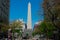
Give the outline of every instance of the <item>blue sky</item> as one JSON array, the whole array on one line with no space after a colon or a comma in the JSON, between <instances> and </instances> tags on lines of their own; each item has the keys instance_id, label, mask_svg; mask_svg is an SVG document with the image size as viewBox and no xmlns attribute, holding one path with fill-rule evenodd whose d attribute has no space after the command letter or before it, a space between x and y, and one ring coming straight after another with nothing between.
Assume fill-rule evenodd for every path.
<instances>
[{"instance_id":1,"label":"blue sky","mask_svg":"<svg viewBox=\"0 0 60 40\"><path fill-rule=\"evenodd\" d=\"M43 16L39 15L41 16L38 16L38 11L40 11L40 13L44 13L43 12L42 4L43 0L10 0L10 21L12 21L20 18L21 20L23 18L26 23L27 21L27 14L28 6L28 2L31 2L32 9L31 7L32 15L32 25L33 27L34 23L40 20L43 20Z\"/></svg>"}]
</instances>

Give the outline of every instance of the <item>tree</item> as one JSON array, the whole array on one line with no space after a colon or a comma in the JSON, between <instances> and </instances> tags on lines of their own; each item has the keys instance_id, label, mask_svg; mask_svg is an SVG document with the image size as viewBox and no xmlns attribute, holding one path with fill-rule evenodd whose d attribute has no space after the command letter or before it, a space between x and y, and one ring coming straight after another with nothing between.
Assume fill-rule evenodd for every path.
<instances>
[{"instance_id":1,"label":"tree","mask_svg":"<svg viewBox=\"0 0 60 40\"><path fill-rule=\"evenodd\" d=\"M53 31L56 30L55 26L51 24L53 23L50 23L43 21L42 23L38 25L38 26L33 33L33 36L37 34L41 35L42 34L49 38L53 35Z\"/></svg>"},{"instance_id":2,"label":"tree","mask_svg":"<svg viewBox=\"0 0 60 40\"><path fill-rule=\"evenodd\" d=\"M18 36L22 34L21 31L22 33L22 26L20 26L24 24L20 21L18 19L17 21L13 21L11 25L11 28L13 33L13 37L14 37L14 33L17 32L18 34Z\"/></svg>"},{"instance_id":3,"label":"tree","mask_svg":"<svg viewBox=\"0 0 60 40\"><path fill-rule=\"evenodd\" d=\"M46 22L48 21L50 23L60 32L60 1L59 0L55 0L54 2L53 0L49 1L48 0L44 0L43 7L44 7L44 15L45 17L44 19ZM52 5L51 3L53 3ZM52 2L53 1L53 2ZM50 2L51 2L51 3ZM55 3L54 3L55 2ZM47 24L48 25L48 24ZM51 28L52 29L52 28ZM60 33L59 34L60 34ZM57 40L58 40L58 39Z\"/></svg>"},{"instance_id":4,"label":"tree","mask_svg":"<svg viewBox=\"0 0 60 40\"><path fill-rule=\"evenodd\" d=\"M0 23L1 29L0 30L3 32L9 31L7 30L11 27L10 26L3 23Z\"/></svg>"},{"instance_id":5,"label":"tree","mask_svg":"<svg viewBox=\"0 0 60 40\"><path fill-rule=\"evenodd\" d=\"M37 34L40 34L38 35L46 33L45 32L45 30L46 26L44 22L40 23L39 23L37 27L36 29L35 27L35 29L32 34L33 34L33 36Z\"/></svg>"}]
</instances>

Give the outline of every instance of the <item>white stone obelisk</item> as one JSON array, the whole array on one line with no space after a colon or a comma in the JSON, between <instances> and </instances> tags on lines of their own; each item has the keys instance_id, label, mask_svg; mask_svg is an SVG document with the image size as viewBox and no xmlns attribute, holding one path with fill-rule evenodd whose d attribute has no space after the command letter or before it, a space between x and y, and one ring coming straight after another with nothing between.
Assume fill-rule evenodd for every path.
<instances>
[{"instance_id":1,"label":"white stone obelisk","mask_svg":"<svg viewBox=\"0 0 60 40\"><path fill-rule=\"evenodd\" d=\"M29 1L28 6L28 10L27 21L27 29L32 29L32 25L31 14L31 3Z\"/></svg>"}]
</instances>

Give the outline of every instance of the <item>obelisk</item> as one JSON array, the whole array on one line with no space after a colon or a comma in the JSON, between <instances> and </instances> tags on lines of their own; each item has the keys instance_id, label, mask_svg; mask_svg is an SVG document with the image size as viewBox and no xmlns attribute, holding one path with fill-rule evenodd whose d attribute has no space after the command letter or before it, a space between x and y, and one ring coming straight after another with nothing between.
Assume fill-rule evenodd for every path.
<instances>
[{"instance_id":1,"label":"obelisk","mask_svg":"<svg viewBox=\"0 0 60 40\"><path fill-rule=\"evenodd\" d=\"M31 14L31 3L29 1L28 6L28 10L27 21L27 29L32 29L32 25Z\"/></svg>"}]
</instances>

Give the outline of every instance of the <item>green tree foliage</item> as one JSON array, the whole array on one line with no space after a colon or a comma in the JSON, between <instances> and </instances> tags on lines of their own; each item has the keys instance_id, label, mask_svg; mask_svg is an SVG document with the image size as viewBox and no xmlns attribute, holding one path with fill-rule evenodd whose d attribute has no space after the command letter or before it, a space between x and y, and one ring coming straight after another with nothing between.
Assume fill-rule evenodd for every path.
<instances>
[{"instance_id":1,"label":"green tree foliage","mask_svg":"<svg viewBox=\"0 0 60 40\"><path fill-rule=\"evenodd\" d=\"M38 25L38 26L33 33L33 35L40 34L44 34L49 37L53 35L53 32L56 28L50 23L46 22L42 22L42 23Z\"/></svg>"},{"instance_id":2,"label":"green tree foliage","mask_svg":"<svg viewBox=\"0 0 60 40\"><path fill-rule=\"evenodd\" d=\"M24 24L20 21L18 19L17 21L13 21L11 25L11 27L13 34L13 40L14 38L14 34L17 33L18 33L18 36L21 36L22 34L22 26L20 26Z\"/></svg>"},{"instance_id":3,"label":"green tree foliage","mask_svg":"<svg viewBox=\"0 0 60 40\"><path fill-rule=\"evenodd\" d=\"M54 8L55 16L54 22L55 20L54 24L59 28L60 28L60 5L56 5Z\"/></svg>"},{"instance_id":4,"label":"green tree foliage","mask_svg":"<svg viewBox=\"0 0 60 40\"><path fill-rule=\"evenodd\" d=\"M20 31L22 27L21 24L22 26L22 22L20 21L14 21L11 26L14 33L15 32L19 32L17 31L18 29L17 30L14 28L19 28Z\"/></svg>"},{"instance_id":5,"label":"green tree foliage","mask_svg":"<svg viewBox=\"0 0 60 40\"><path fill-rule=\"evenodd\" d=\"M46 20L47 30L48 30L47 32L49 32L47 33L48 36L51 36L53 34L53 30L55 30L56 29L57 30L58 29L60 31L60 1L59 0L56 0L56 2L55 1L53 2L54 5L51 6L50 3L48 2L48 0L44 0L43 7L44 7L44 16L45 17L44 20ZM51 22L51 23L48 23L48 22ZM47 21L49 21L47 22ZM60 34L60 32L59 33ZM59 36L57 38L58 38ZM55 2L55 3L54 2ZM47 4L48 4L48 5ZM58 34L57 34L58 35ZM58 39L57 40L58 40Z\"/></svg>"},{"instance_id":6,"label":"green tree foliage","mask_svg":"<svg viewBox=\"0 0 60 40\"><path fill-rule=\"evenodd\" d=\"M4 32L9 31L7 30L11 27L8 26L4 26L0 29Z\"/></svg>"},{"instance_id":7,"label":"green tree foliage","mask_svg":"<svg viewBox=\"0 0 60 40\"><path fill-rule=\"evenodd\" d=\"M40 33L44 33L45 31L46 25L43 21L41 24L40 23L38 28L40 31Z\"/></svg>"},{"instance_id":8,"label":"green tree foliage","mask_svg":"<svg viewBox=\"0 0 60 40\"><path fill-rule=\"evenodd\" d=\"M3 32L9 31L7 30L11 27L10 26L3 23L0 23L0 25L1 29L0 30Z\"/></svg>"}]
</instances>

